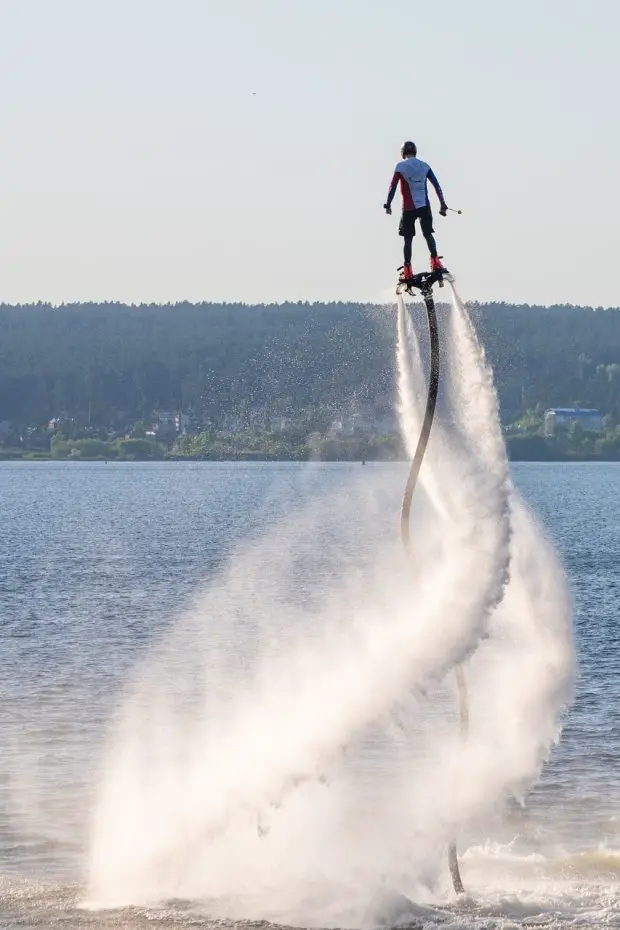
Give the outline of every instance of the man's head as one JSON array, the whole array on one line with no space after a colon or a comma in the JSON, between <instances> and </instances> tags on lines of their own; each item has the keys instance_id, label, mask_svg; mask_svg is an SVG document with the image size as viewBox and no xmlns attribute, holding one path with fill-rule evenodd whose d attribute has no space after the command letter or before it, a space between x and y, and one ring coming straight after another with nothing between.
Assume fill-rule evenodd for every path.
<instances>
[{"instance_id":1,"label":"man's head","mask_svg":"<svg viewBox=\"0 0 620 930\"><path fill-rule=\"evenodd\" d=\"M417 148L414 142L410 141L405 141L401 148L401 154L403 158L414 157L417 155Z\"/></svg>"}]
</instances>

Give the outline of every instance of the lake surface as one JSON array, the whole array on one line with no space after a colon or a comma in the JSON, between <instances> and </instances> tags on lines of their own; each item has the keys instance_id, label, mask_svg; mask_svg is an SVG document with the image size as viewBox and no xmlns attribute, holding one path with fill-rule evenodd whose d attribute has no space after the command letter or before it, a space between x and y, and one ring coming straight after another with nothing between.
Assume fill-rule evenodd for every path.
<instances>
[{"instance_id":1,"label":"lake surface","mask_svg":"<svg viewBox=\"0 0 620 930\"><path fill-rule=\"evenodd\" d=\"M123 705L123 694L145 656L213 586L226 586L227 567L238 555L269 544L274 570L287 555L284 529L296 512L313 512L314 502L327 501L303 542L309 556L288 577L309 612L321 587L336 578L343 565L333 555L367 568L378 548L398 535L398 513L406 466L342 464L86 464L88 463L0 463L0 740L0 926L199 926L225 922L226 913L210 910L208 901L169 900L159 905L100 910L87 901L93 811L107 758L106 739L111 718ZM410 924L429 927L620 926L620 631L618 620L620 545L620 464L517 464L512 465L514 483L542 522L562 558L573 598L578 671L575 701L566 718L562 738L522 808L512 803L485 825L485 833L460 842L464 879L474 886L465 902L428 898ZM329 505L336 498L349 498L346 520ZM372 501L368 503L362 488L371 485ZM287 617L278 618L285 641ZM248 633L248 656L256 645Z\"/></svg>"}]
</instances>

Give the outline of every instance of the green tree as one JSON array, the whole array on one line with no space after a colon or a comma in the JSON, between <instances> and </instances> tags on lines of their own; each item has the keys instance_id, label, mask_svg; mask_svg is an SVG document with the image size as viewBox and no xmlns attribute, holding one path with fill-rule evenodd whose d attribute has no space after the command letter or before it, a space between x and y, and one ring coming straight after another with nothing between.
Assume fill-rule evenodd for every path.
<instances>
[{"instance_id":1,"label":"green tree","mask_svg":"<svg viewBox=\"0 0 620 930\"><path fill-rule=\"evenodd\" d=\"M71 452L72 444L56 434L51 441L51 453L54 458L67 458Z\"/></svg>"},{"instance_id":2,"label":"green tree","mask_svg":"<svg viewBox=\"0 0 620 930\"><path fill-rule=\"evenodd\" d=\"M70 447L77 449L80 453L82 458L114 458L117 454L117 450L110 443L96 439L80 439L69 443Z\"/></svg>"},{"instance_id":3,"label":"green tree","mask_svg":"<svg viewBox=\"0 0 620 930\"><path fill-rule=\"evenodd\" d=\"M165 448L159 444L145 439L126 439L118 441L118 447L120 455L124 458L132 460L160 460L164 458L165 452Z\"/></svg>"}]
</instances>

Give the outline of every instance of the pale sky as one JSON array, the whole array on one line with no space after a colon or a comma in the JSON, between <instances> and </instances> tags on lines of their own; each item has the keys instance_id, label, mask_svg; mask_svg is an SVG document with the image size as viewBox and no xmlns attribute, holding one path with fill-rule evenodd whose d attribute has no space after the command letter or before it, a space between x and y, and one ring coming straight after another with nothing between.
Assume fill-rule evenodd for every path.
<instances>
[{"instance_id":1,"label":"pale sky","mask_svg":"<svg viewBox=\"0 0 620 930\"><path fill-rule=\"evenodd\" d=\"M619 305L620 293L616 272L620 210L620 120L618 115L620 10L619 0L301 0L0 0L1 163L0 184L0 302L51 300L198 301L389 300L402 254L397 211L388 219L381 209L402 141L412 138L441 181L448 204L464 212L435 222L439 249L466 299ZM429 266L424 239L414 239L414 268Z\"/></svg>"}]
</instances>

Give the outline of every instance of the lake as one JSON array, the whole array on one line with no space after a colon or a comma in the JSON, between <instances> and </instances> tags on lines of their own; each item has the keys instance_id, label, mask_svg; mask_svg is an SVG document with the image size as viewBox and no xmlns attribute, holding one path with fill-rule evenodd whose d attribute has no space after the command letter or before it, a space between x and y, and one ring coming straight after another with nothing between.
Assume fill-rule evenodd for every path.
<instances>
[{"instance_id":1,"label":"lake","mask_svg":"<svg viewBox=\"0 0 620 930\"><path fill-rule=\"evenodd\" d=\"M297 701L297 677L306 675L297 640L315 644L327 616L336 641L348 622L346 604L359 595L382 552L397 552L399 505L407 467L399 464L65 463L0 463L0 608L2 617L0 659L0 923L3 927L195 926L249 919L359 926L369 874L389 875L389 889L417 902L408 924L427 927L620 926L620 635L617 614L620 554L620 465L513 463L513 482L539 519L560 555L572 594L578 667L574 702L540 779L519 798L507 798L466 829L458 839L467 898L454 902L434 835L412 837L413 859L395 836L400 817L424 833L424 812L394 810L396 796L401 799L407 764L415 765L395 727L382 718L359 727L352 717L350 745L338 745L343 757L322 759L316 783L289 786L285 797L265 796L264 810L231 828L224 811L213 827L177 839L193 881L191 894L162 871L163 902L121 901L102 910L91 876L108 874L96 856L114 860L114 834L127 846L133 815L116 796L140 766L145 791L167 752L178 754L175 766L195 766L194 756L182 756L221 720L231 721L217 739L228 748L236 691L257 671L256 654L267 654L272 668L285 669L290 652L296 673L263 690L264 701L238 722L250 743L263 713L273 720L269 746L280 756L287 751L278 729L277 702ZM455 722L452 691L440 681L426 703L422 691L404 711L425 747ZM161 738L137 761L130 754L142 738L136 723L139 713L157 718ZM203 894L195 865L216 834L219 852ZM257 869L240 881L230 864L241 854L232 839L244 835L243 857ZM178 800L180 818L202 789L198 769ZM342 909L324 902L324 889L336 874L342 888ZM345 700L356 669L334 664ZM239 759L233 781L251 780L251 757ZM159 704L159 687L174 698L174 714ZM151 841L145 836L129 843L136 859ZM265 909L267 873L278 905ZM181 740L174 729L179 719L188 727ZM362 621L356 618L355 636L363 640ZM221 769L224 794L231 771ZM330 724L330 707L323 707L326 729ZM308 709L309 726L320 725Z\"/></svg>"}]
</instances>

